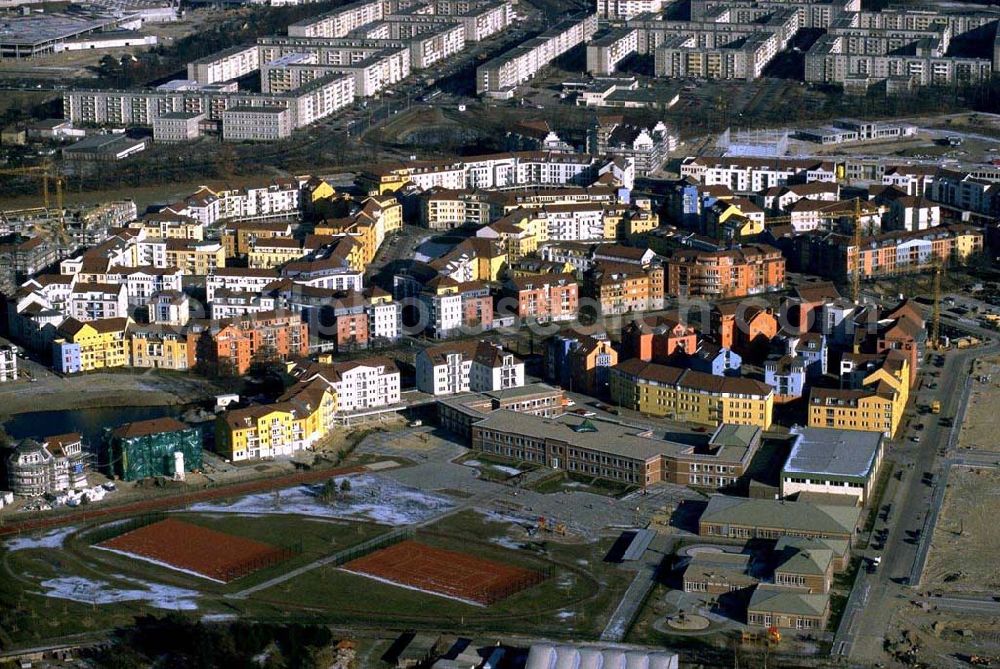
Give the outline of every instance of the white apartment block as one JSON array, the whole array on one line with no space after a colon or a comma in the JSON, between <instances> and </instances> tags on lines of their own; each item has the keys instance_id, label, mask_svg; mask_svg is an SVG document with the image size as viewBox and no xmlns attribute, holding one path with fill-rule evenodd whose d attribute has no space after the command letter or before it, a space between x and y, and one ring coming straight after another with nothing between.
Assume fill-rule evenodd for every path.
<instances>
[{"instance_id":1,"label":"white apartment block","mask_svg":"<svg viewBox=\"0 0 1000 669\"><path fill-rule=\"evenodd\" d=\"M470 373L477 346L477 342L457 342L430 347L418 353L415 363L416 387L422 392L437 396L467 392L470 388Z\"/></svg>"},{"instance_id":2,"label":"white apartment block","mask_svg":"<svg viewBox=\"0 0 1000 669\"><path fill-rule=\"evenodd\" d=\"M182 288L182 281L183 273L177 268L138 267L121 272L121 278L126 288L128 302L133 305L145 305L153 295L166 291L180 292Z\"/></svg>"},{"instance_id":3,"label":"white apartment block","mask_svg":"<svg viewBox=\"0 0 1000 669\"><path fill-rule=\"evenodd\" d=\"M363 0L345 6L317 17L312 17L289 25L287 32L289 36L298 37L312 37L335 38L345 37L351 32L367 24L382 20L387 15L388 3L383 0Z\"/></svg>"},{"instance_id":4,"label":"white apartment block","mask_svg":"<svg viewBox=\"0 0 1000 669\"><path fill-rule=\"evenodd\" d=\"M345 414L374 409L380 409L399 404L401 399L401 377L400 372L393 362L385 358L377 357L354 361L335 363L332 368L331 386L337 395L337 414Z\"/></svg>"},{"instance_id":5,"label":"white apartment block","mask_svg":"<svg viewBox=\"0 0 1000 669\"><path fill-rule=\"evenodd\" d=\"M272 297L255 293L234 292L224 289L216 289L210 308L210 317L215 320L234 318L272 311L276 308L276 300Z\"/></svg>"},{"instance_id":6,"label":"white apartment block","mask_svg":"<svg viewBox=\"0 0 1000 669\"><path fill-rule=\"evenodd\" d=\"M738 193L754 193L774 187L787 185L790 180L794 179L807 182L819 181L833 183L837 182L835 164L815 159L719 157L702 156L685 158L681 165L681 177L690 177L704 185L724 185Z\"/></svg>"},{"instance_id":7,"label":"white apartment block","mask_svg":"<svg viewBox=\"0 0 1000 669\"><path fill-rule=\"evenodd\" d=\"M293 91L273 94L236 91L234 87L219 84L203 87L192 82L190 86L166 86L156 89L118 90L68 90L63 95L63 116L76 124L85 124L151 127L158 116L177 111L204 113L209 120L222 121L226 110L239 107L269 106L289 108L289 126L294 129L308 125L329 115L353 102L353 76L334 74L310 82Z\"/></svg>"},{"instance_id":8,"label":"white apartment block","mask_svg":"<svg viewBox=\"0 0 1000 669\"><path fill-rule=\"evenodd\" d=\"M597 15L599 19L618 20L627 20L641 14L650 13L658 14L662 12L664 7L664 0L597 0Z\"/></svg>"},{"instance_id":9,"label":"white apartment block","mask_svg":"<svg viewBox=\"0 0 1000 669\"><path fill-rule=\"evenodd\" d=\"M200 135L200 124L206 117L205 113L178 111L160 115L153 119L153 137L155 142L182 142L197 139Z\"/></svg>"},{"instance_id":10,"label":"white apartment block","mask_svg":"<svg viewBox=\"0 0 1000 669\"><path fill-rule=\"evenodd\" d=\"M365 311L368 316L369 330L369 340L395 341L400 335L402 319L402 306L396 301L368 303L365 307Z\"/></svg>"},{"instance_id":11,"label":"white apartment block","mask_svg":"<svg viewBox=\"0 0 1000 669\"><path fill-rule=\"evenodd\" d=\"M604 207L598 204L571 204L569 205L554 205L548 206L537 212L535 216L545 221L547 233L545 241L580 241L605 240L604 220L605 212Z\"/></svg>"},{"instance_id":12,"label":"white apartment block","mask_svg":"<svg viewBox=\"0 0 1000 669\"><path fill-rule=\"evenodd\" d=\"M418 298L427 306L431 328L435 333L439 333L443 336L461 327L464 323L463 312L463 301L460 292L436 294L421 293Z\"/></svg>"},{"instance_id":13,"label":"white apartment block","mask_svg":"<svg viewBox=\"0 0 1000 669\"><path fill-rule=\"evenodd\" d=\"M238 106L228 109L223 113L222 122L222 135L224 141L273 141L289 137L292 131L291 116L289 109L285 107L269 106Z\"/></svg>"},{"instance_id":14,"label":"white apartment block","mask_svg":"<svg viewBox=\"0 0 1000 669\"><path fill-rule=\"evenodd\" d=\"M551 62L577 45L590 41L597 31L597 14L589 14L581 18L567 19L538 36L478 67L476 74L476 93L504 99L512 99L517 86L532 78L543 68Z\"/></svg>"},{"instance_id":15,"label":"white apartment block","mask_svg":"<svg viewBox=\"0 0 1000 669\"><path fill-rule=\"evenodd\" d=\"M218 268L206 277L206 300L211 303L216 300L216 292L222 289L234 292L260 294L267 285L277 281L280 277L278 272L273 269L254 269L238 267Z\"/></svg>"},{"instance_id":16,"label":"white apartment block","mask_svg":"<svg viewBox=\"0 0 1000 669\"><path fill-rule=\"evenodd\" d=\"M589 185L602 174L614 168L613 163L584 154L534 152L520 152L469 157L441 163L423 163L416 166L404 165L393 171L401 176L405 176L416 186L423 190L439 187L451 190L472 189L511 189L534 186L544 186ZM623 180L623 187L631 189L634 184L634 164L628 160L626 165L618 168L616 175Z\"/></svg>"},{"instance_id":17,"label":"white apartment block","mask_svg":"<svg viewBox=\"0 0 1000 669\"><path fill-rule=\"evenodd\" d=\"M485 342L480 342L475 354L469 373L469 389L475 392L491 392L523 387L525 382L524 374L525 368L524 363L511 353L504 351L502 347Z\"/></svg>"},{"instance_id":18,"label":"white apartment block","mask_svg":"<svg viewBox=\"0 0 1000 669\"><path fill-rule=\"evenodd\" d=\"M129 316L126 285L120 285L89 283L77 283L74 287L69 299L69 315L81 322L86 322L112 318L124 318Z\"/></svg>"},{"instance_id":19,"label":"white apartment block","mask_svg":"<svg viewBox=\"0 0 1000 669\"><path fill-rule=\"evenodd\" d=\"M259 51L257 44L242 46L237 46L192 62L187 64L187 79L196 81L202 85L206 85L238 79L260 69Z\"/></svg>"},{"instance_id":20,"label":"white apartment block","mask_svg":"<svg viewBox=\"0 0 1000 669\"><path fill-rule=\"evenodd\" d=\"M148 314L150 323L175 326L185 326L190 319L190 301L187 295L177 291L164 291L153 296L148 305Z\"/></svg>"},{"instance_id":21,"label":"white apartment block","mask_svg":"<svg viewBox=\"0 0 1000 669\"><path fill-rule=\"evenodd\" d=\"M609 75L615 72L618 64L628 56L638 51L639 43L639 30L627 27L615 30L606 35L591 42L586 49L586 71L595 76Z\"/></svg>"},{"instance_id":22,"label":"white apartment block","mask_svg":"<svg viewBox=\"0 0 1000 669\"><path fill-rule=\"evenodd\" d=\"M464 3L438 2L436 16L446 16L462 25L466 42L472 42L481 41L505 30L511 25L513 14L513 7L511 2ZM457 7L461 4L467 7ZM452 8L457 11L451 13Z\"/></svg>"},{"instance_id":23,"label":"white apartment block","mask_svg":"<svg viewBox=\"0 0 1000 669\"><path fill-rule=\"evenodd\" d=\"M269 37L260 39L262 58L262 90L278 93L284 90L292 91L295 84L304 85L311 73L319 72L321 68L329 68L328 72L335 72L349 75L354 78L355 95L362 97L371 96L388 86L397 83L411 74L411 48L406 42L382 40Z\"/></svg>"},{"instance_id":24,"label":"white apartment block","mask_svg":"<svg viewBox=\"0 0 1000 669\"><path fill-rule=\"evenodd\" d=\"M14 349L10 346L5 345L0 347L0 383L18 380L18 364L17 355Z\"/></svg>"}]
</instances>

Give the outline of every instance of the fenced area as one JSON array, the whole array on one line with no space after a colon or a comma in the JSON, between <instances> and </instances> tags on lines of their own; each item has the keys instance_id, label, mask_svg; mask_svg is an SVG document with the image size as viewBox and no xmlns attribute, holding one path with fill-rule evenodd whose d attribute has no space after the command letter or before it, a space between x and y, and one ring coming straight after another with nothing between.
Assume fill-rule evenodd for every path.
<instances>
[{"instance_id":1,"label":"fenced area","mask_svg":"<svg viewBox=\"0 0 1000 669\"><path fill-rule=\"evenodd\" d=\"M150 523L146 523L96 544L95 547L131 556L222 583L227 583L287 560L299 552L296 548L281 547L221 532L172 518L167 518Z\"/></svg>"},{"instance_id":2,"label":"fenced area","mask_svg":"<svg viewBox=\"0 0 1000 669\"><path fill-rule=\"evenodd\" d=\"M521 568L453 551L437 548L412 540L404 540L344 564L344 570L402 586L474 604L487 606L541 583L549 577L548 573Z\"/></svg>"}]
</instances>

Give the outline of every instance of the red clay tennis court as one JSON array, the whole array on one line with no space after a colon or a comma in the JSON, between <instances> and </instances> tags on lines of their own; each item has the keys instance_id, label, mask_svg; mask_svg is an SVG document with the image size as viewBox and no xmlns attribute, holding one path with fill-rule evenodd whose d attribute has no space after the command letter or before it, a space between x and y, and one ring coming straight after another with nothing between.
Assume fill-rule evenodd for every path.
<instances>
[{"instance_id":1,"label":"red clay tennis court","mask_svg":"<svg viewBox=\"0 0 1000 669\"><path fill-rule=\"evenodd\" d=\"M222 582L228 582L291 557L291 551L253 540L224 533L172 518L168 518L133 530L98 544L98 547L124 553Z\"/></svg>"},{"instance_id":2,"label":"red clay tennis court","mask_svg":"<svg viewBox=\"0 0 1000 669\"><path fill-rule=\"evenodd\" d=\"M545 578L541 573L453 551L433 547L408 539L342 565L344 570L411 588L482 605L489 605L539 583Z\"/></svg>"}]
</instances>

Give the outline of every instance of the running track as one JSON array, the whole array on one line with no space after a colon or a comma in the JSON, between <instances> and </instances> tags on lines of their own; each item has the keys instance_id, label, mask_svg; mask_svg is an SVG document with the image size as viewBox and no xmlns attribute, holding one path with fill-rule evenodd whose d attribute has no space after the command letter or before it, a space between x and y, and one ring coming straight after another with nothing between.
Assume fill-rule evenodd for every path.
<instances>
[{"instance_id":1,"label":"running track","mask_svg":"<svg viewBox=\"0 0 1000 669\"><path fill-rule=\"evenodd\" d=\"M74 523L83 523L97 519L141 514L179 507L185 507L195 503L261 492L324 480L331 477L367 471L365 467L350 467L315 470L233 484L210 487L195 491L161 496L151 499L93 509L89 508L75 513L67 513L4 523L0 528L0 536L51 528Z\"/></svg>"}]
</instances>

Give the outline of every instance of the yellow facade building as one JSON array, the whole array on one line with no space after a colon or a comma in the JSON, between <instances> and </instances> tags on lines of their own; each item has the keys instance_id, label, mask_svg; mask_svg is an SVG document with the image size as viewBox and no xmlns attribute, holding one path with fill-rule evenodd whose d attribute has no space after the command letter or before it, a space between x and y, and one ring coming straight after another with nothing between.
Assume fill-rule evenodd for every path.
<instances>
[{"instance_id":1,"label":"yellow facade building","mask_svg":"<svg viewBox=\"0 0 1000 669\"><path fill-rule=\"evenodd\" d=\"M840 389L814 388L810 395L808 411L808 427L815 427L880 432L889 439L895 434L901 423L909 397L910 378L909 361L904 352L893 350L887 354L884 365L865 377L860 389Z\"/></svg>"},{"instance_id":2,"label":"yellow facade building","mask_svg":"<svg viewBox=\"0 0 1000 669\"><path fill-rule=\"evenodd\" d=\"M336 411L336 394L321 380L294 386L274 404L253 406L228 412L218 418L216 425L216 447L220 455L233 462L293 454L297 451L311 448L329 433L333 425L333 417Z\"/></svg>"},{"instance_id":3,"label":"yellow facade building","mask_svg":"<svg viewBox=\"0 0 1000 669\"><path fill-rule=\"evenodd\" d=\"M630 359L612 368L609 375L609 386L612 400L616 405L648 415L710 425L725 423L757 426L766 430L772 424L774 395L773 388L761 382L743 378L717 376L692 370L645 362L639 359Z\"/></svg>"},{"instance_id":4,"label":"yellow facade building","mask_svg":"<svg viewBox=\"0 0 1000 669\"><path fill-rule=\"evenodd\" d=\"M53 365L56 370L66 374L92 371L129 366L130 352L127 340L126 332L131 320L127 318L100 319L83 323L73 318L68 318L57 328L57 336L53 343Z\"/></svg>"},{"instance_id":5,"label":"yellow facade building","mask_svg":"<svg viewBox=\"0 0 1000 669\"><path fill-rule=\"evenodd\" d=\"M130 354L130 363L132 367L186 371L194 367L196 342L189 339L187 334L174 328L155 325L131 325L128 331L128 339Z\"/></svg>"},{"instance_id":6,"label":"yellow facade building","mask_svg":"<svg viewBox=\"0 0 1000 669\"><path fill-rule=\"evenodd\" d=\"M166 266L171 267L176 267L182 270L185 274L203 276L213 273L215 269L225 268L225 250L222 244L217 242L200 242L178 239L166 239Z\"/></svg>"}]
</instances>

